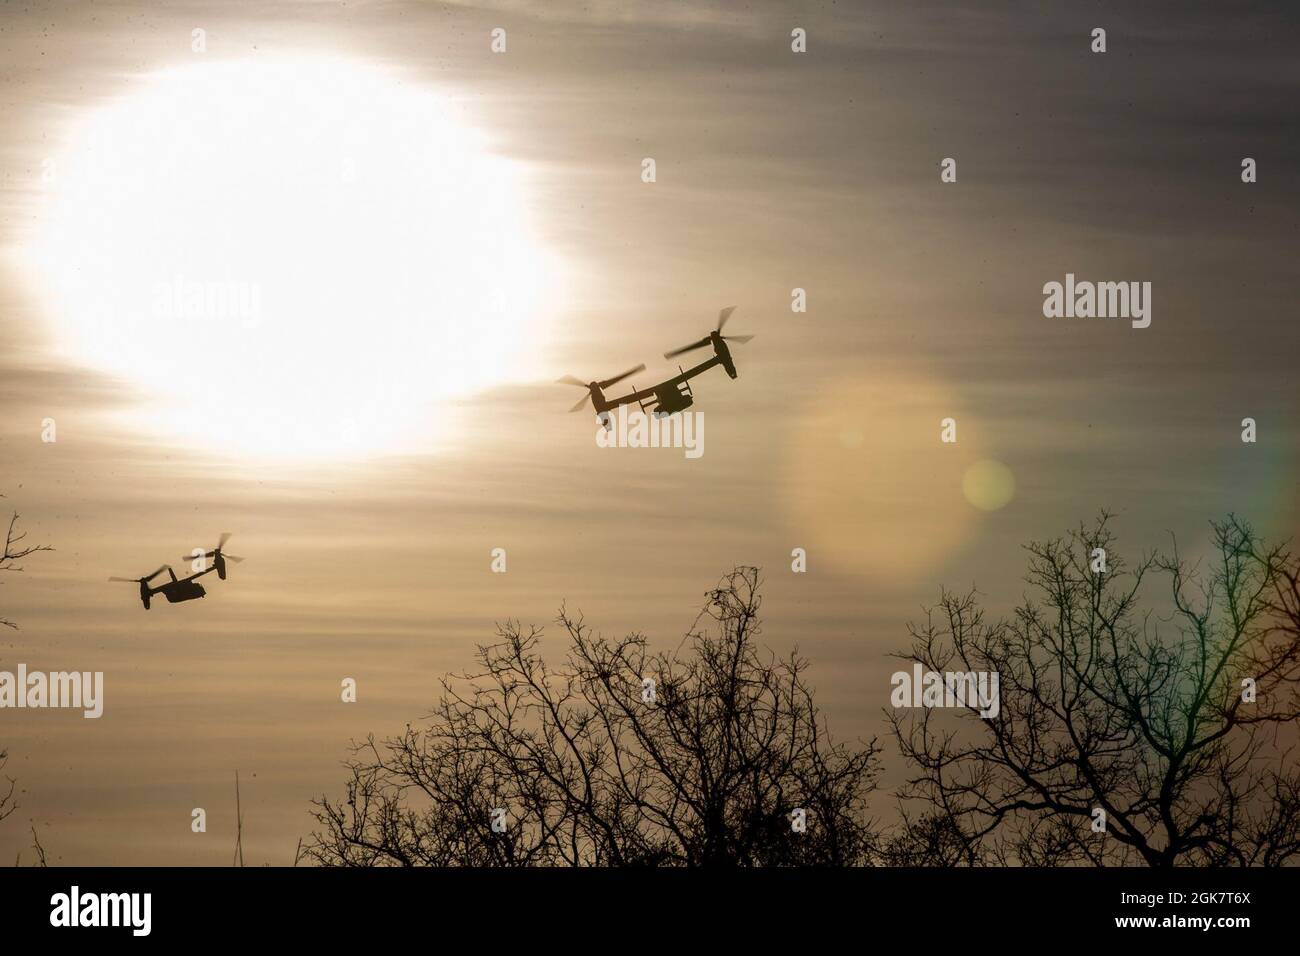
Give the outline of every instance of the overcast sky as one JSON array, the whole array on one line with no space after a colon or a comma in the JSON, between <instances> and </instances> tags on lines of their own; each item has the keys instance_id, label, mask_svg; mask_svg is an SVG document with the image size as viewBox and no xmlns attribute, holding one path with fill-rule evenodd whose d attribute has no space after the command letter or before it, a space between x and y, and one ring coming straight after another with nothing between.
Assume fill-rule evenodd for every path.
<instances>
[{"instance_id":1,"label":"overcast sky","mask_svg":"<svg viewBox=\"0 0 1300 956\"><path fill-rule=\"evenodd\" d=\"M23 806L0 830L0 860L27 846L30 819L53 860L65 863L226 863L232 848L233 771L241 770L247 859L284 865L309 827L308 800L340 791L348 738L393 732L425 712L443 672L465 668L498 619L547 622L563 600L608 634L639 630L673 647L716 577L738 563L762 565L768 578L765 637L778 651L799 645L838 737L875 735L907 624L944 586L978 586L1000 610L1021 599L1025 541L1056 535L1109 507L1124 546L1136 553L1177 539L1194 554L1212 519L1234 510L1275 538L1297 531L1297 78L1297 13L1183 4L610 3L4 3L0 13L0 487L34 539L57 548L0 582L0 609L22 629L0 632L0 666L105 671L104 718L54 711L0 711L0 736ZM526 374L431 411L457 423L447 439L372 457L293 463L233 455L149 424L170 397L69 358L48 290L21 263L40 214L41 169L83 114L129 93L142 74L194 61L192 29L204 28L211 61L326 53L376 63L446 98L458 117L526 173L529 219L564 280ZM642 386L674 367L660 353L704 334L725 305L738 307L729 329L756 337L736 350L737 381L714 369L693 383L706 420L706 453L596 448L590 416L565 413L579 393L550 383L565 372L588 380L646 361ZM130 588L103 582L170 562L228 529L244 562L202 602L141 609ZM1044 282L1082 279L1151 282L1152 324L1043 317ZM989 459L1007 466L1016 484L1009 504L984 513L962 494L969 467ZM209 835L190 834L190 809L208 809ZM358 679L359 703L339 702L339 680ZM509 573L489 572L494 547L508 549ZM957 444L939 443L942 418L957 420ZM790 572L794 547L808 549L808 574ZM508 53L490 52L492 28L507 29ZM1090 52L1092 28L1107 29L1107 53ZM1257 420L1259 441L1241 443L1242 418ZM957 183L939 181L944 157L957 160ZM1241 182L1242 158L1257 160L1258 182ZM807 53L790 51L793 28L807 30ZM806 289L808 312L791 312L792 289ZM642 158L656 159L657 182L641 182ZM58 442L40 441L44 418L57 420Z\"/></svg>"}]
</instances>

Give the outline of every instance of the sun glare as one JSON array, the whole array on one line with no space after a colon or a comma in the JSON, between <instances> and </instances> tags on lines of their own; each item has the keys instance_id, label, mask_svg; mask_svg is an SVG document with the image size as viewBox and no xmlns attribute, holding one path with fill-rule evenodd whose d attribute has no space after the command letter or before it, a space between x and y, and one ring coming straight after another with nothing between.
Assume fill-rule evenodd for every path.
<instances>
[{"instance_id":1,"label":"sun glare","mask_svg":"<svg viewBox=\"0 0 1300 956\"><path fill-rule=\"evenodd\" d=\"M518 166L489 154L482 134L455 119L446 100L375 66L331 57L223 62L165 70L140 78L131 92L77 120L48 173L48 191L27 253L61 346L70 357L141 385L155 399L139 423L171 430L199 447L286 457L329 458L426 447L437 436L438 402L516 378L540 337L549 267L531 232Z\"/></svg>"}]
</instances>

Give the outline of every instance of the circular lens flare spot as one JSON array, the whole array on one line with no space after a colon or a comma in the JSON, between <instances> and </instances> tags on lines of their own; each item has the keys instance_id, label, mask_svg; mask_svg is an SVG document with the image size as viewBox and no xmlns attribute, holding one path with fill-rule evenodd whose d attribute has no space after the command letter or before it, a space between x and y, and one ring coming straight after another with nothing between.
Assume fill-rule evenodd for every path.
<instances>
[{"instance_id":1,"label":"circular lens flare spot","mask_svg":"<svg viewBox=\"0 0 1300 956\"><path fill-rule=\"evenodd\" d=\"M962 447L941 443L941 421L948 416L961 417L956 395L923 368L880 367L861 375L827 380L816 397L802 410L788 450L784 476L791 541L807 548L810 556L837 572L880 582L912 581L929 572L963 546L979 522L955 493L953 484L961 466Z\"/></svg>"},{"instance_id":2,"label":"circular lens flare spot","mask_svg":"<svg viewBox=\"0 0 1300 956\"><path fill-rule=\"evenodd\" d=\"M973 464L965 471L962 481L963 493L970 504L983 511L996 511L1006 506L1014 497L1016 485L1014 476L1009 468L1001 462L990 459L984 459Z\"/></svg>"}]
</instances>

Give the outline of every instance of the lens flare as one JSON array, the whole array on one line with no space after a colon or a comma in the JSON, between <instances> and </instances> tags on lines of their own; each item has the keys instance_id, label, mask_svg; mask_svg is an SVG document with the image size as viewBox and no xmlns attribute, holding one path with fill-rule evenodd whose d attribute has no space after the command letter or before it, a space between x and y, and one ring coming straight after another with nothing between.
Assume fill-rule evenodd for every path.
<instances>
[{"instance_id":1,"label":"lens flare","mask_svg":"<svg viewBox=\"0 0 1300 956\"><path fill-rule=\"evenodd\" d=\"M969 503L982 511L996 511L1006 506L1014 497L1016 485L1013 473L1007 466L997 460L985 459L972 464L965 472L962 481L962 491Z\"/></svg>"}]
</instances>

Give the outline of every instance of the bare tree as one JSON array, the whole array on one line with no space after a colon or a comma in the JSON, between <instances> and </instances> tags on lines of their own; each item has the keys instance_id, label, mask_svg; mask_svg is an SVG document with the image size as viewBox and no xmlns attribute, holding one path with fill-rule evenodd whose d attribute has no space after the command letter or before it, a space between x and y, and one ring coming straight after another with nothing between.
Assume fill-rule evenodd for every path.
<instances>
[{"instance_id":1,"label":"bare tree","mask_svg":"<svg viewBox=\"0 0 1300 956\"><path fill-rule=\"evenodd\" d=\"M558 620L571 645L562 667L553 668L540 656L540 630L509 623L498 627L499 643L479 648L477 673L444 679L442 695L427 725L380 743L372 737L354 750L345 800L314 803L318 825L303 854L325 865L613 865L846 865L868 861L874 842L864 807L878 771L875 741L852 747L832 742L803 675L808 663L794 654L782 660L757 648L760 576L755 568L739 568L723 578L676 653L651 653L642 634L608 642L562 608Z\"/></svg>"},{"instance_id":2,"label":"bare tree","mask_svg":"<svg viewBox=\"0 0 1300 956\"><path fill-rule=\"evenodd\" d=\"M31 546L22 544L27 534L18 530L19 515L14 511L8 523L3 551L0 555L0 571L21 572L23 567L15 563L36 552L52 550L45 546ZM5 783L0 784L0 821L17 809L13 796L16 785L14 779L5 777ZM8 758L8 753L0 747L0 770L2 772ZM0 617L0 624L17 630L16 623Z\"/></svg>"},{"instance_id":3,"label":"bare tree","mask_svg":"<svg viewBox=\"0 0 1300 956\"><path fill-rule=\"evenodd\" d=\"M17 562L34 553L53 550L46 546L29 546L22 543L26 537L26 533L18 530L19 513L13 512L8 524L3 552L0 556L0 572L20 572L24 569ZM18 624L0 617L0 625L16 629Z\"/></svg>"},{"instance_id":4,"label":"bare tree","mask_svg":"<svg viewBox=\"0 0 1300 956\"><path fill-rule=\"evenodd\" d=\"M1214 556L1205 572L1187 565L1176 550L1145 556L1130 569L1115 552L1106 514L1093 525L1057 540L1029 545L1031 594L1009 620L987 620L976 593L943 595L922 626L913 626L910 659L935 672L997 672L1000 682L1000 713L991 719L922 708L893 710L889 721L914 774L900 794L904 807L917 807L884 853L888 861L941 865L1024 864L1281 865L1300 855L1300 774L1291 760L1300 710L1300 567L1287 547L1265 547L1248 524L1231 517L1213 525ZM1159 610L1140 610L1141 593L1149 578L1167 585L1167 604Z\"/></svg>"},{"instance_id":5,"label":"bare tree","mask_svg":"<svg viewBox=\"0 0 1300 956\"><path fill-rule=\"evenodd\" d=\"M14 793L16 786L16 781L10 777L6 777L3 783L0 783L0 821L2 821L18 807L14 799ZM0 771L3 771L8 759L8 752L0 748Z\"/></svg>"}]
</instances>

